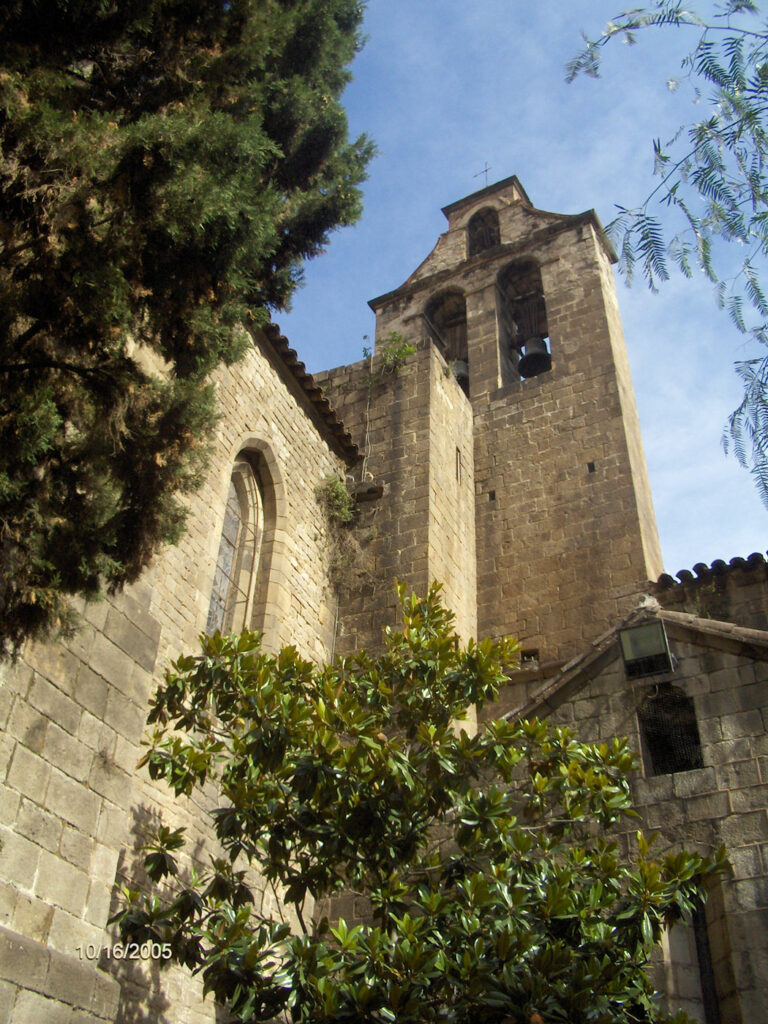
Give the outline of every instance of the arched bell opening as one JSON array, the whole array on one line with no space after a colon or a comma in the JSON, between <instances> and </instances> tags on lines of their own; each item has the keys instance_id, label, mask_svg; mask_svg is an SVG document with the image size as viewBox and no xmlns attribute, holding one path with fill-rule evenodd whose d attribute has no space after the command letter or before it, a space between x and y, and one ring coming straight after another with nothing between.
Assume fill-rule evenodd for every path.
<instances>
[{"instance_id":1,"label":"arched bell opening","mask_svg":"<svg viewBox=\"0 0 768 1024\"><path fill-rule=\"evenodd\" d=\"M502 356L510 360L520 377L527 379L551 370L552 363L546 307L540 270L534 261L509 265L500 275L498 281Z\"/></svg>"},{"instance_id":2,"label":"arched bell opening","mask_svg":"<svg viewBox=\"0 0 768 1024\"><path fill-rule=\"evenodd\" d=\"M500 244L500 234L498 214L495 209L489 207L482 209L473 215L467 226L467 250L470 257Z\"/></svg>"},{"instance_id":3,"label":"arched bell opening","mask_svg":"<svg viewBox=\"0 0 768 1024\"><path fill-rule=\"evenodd\" d=\"M469 360L468 355L466 303L462 293L458 291L449 291L433 298L427 306L424 314L430 336L451 368L455 377L465 394L469 394Z\"/></svg>"}]
</instances>

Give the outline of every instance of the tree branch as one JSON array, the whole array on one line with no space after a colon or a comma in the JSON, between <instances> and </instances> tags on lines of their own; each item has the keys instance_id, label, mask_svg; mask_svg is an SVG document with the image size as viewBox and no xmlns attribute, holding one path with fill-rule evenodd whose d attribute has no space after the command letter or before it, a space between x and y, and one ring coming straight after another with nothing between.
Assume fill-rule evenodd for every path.
<instances>
[{"instance_id":1,"label":"tree branch","mask_svg":"<svg viewBox=\"0 0 768 1024\"><path fill-rule=\"evenodd\" d=\"M46 359L19 363L11 363L0 366L0 373L4 374L35 371L43 369L56 369L76 375L89 380L96 379L111 379L108 372L99 368L89 368L58 360Z\"/></svg>"}]
</instances>

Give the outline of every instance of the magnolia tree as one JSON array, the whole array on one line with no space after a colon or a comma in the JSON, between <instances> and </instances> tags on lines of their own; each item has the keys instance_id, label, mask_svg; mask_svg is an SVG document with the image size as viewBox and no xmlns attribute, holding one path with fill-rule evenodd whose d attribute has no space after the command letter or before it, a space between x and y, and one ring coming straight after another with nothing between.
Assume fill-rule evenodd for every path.
<instances>
[{"instance_id":1,"label":"magnolia tree","mask_svg":"<svg viewBox=\"0 0 768 1024\"><path fill-rule=\"evenodd\" d=\"M201 655L181 658L166 675L151 708L154 731L145 762L153 779L164 780L178 797L212 782L220 797L212 816L219 847L206 869L182 870L183 830L159 829L147 844L145 866L155 891L130 890L117 920L124 939L165 943L171 960L203 976L205 988L241 1023L276 1018L307 1022L602 1022L662 1021L646 969L664 926L687 914L703 896L702 881L723 864L722 852L709 859L681 851L654 858L641 832L628 847L615 828L633 814L627 777L634 758L621 739L602 745L581 743L569 730L537 721L490 721L474 733L460 727L470 708L494 699L518 653L512 641L461 644L434 585L424 600L401 591L403 630L387 630L384 654L360 653L319 669L289 647L274 656L262 652L257 634L203 637ZM318 918L317 901L343 893L357 893L358 921ZM263 891L272 888L299 925L264 910Z\"/></svg>"}]
</instances>

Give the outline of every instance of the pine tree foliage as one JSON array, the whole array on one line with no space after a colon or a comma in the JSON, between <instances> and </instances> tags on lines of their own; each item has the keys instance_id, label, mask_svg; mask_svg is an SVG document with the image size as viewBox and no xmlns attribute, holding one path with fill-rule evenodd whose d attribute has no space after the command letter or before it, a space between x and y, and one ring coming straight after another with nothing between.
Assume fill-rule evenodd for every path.
<instances>
[{"instance_id":1,"label":"pine tree foliage","mask_svg":"<svg viewBox=\"0 0 768 1024\"><path fill-rule=\"evenodd\" d=\"M316 1024L327 1022L531 1024L536 1021L613 1024L663 1021L646 968L665 925L689 913L701 897L703 879L724 866L722 850L708 860L682 850L655 855L651 840L634 831L628 779L634 760L624 741L583 744L568 730L536 721L490 721L472 736L461 727L471 706L493 700L518 656L517 643L508 641L461 644L435 585L424 599L400 591L404 629L386 631L385 652L375 657L363 652L318 670L287 647L274 657L262 652L257 635L203 637L200 655L183 657L169 670L152 706L154 729L145 760L152 778L165 781L177 796L195 794L208 782L221 801L211 813L220 851L186 850L184 831L161 826L146 840L147 891L130 887L116 920L125 940L164 944L171 960L202 976L205 986L241 1023L277 1019ZM354 894L361 921L327 920L310 912L312 901L341 893ZM295 931L264 900L263 888L281 898L298 921Z\"/></svg>"},{"instance_id":2,"label":"pine tree foliage","mask_svg":"<svg viewBox=\"0 0 768 1024\"><path fill-rule=\"evenodd\" d=\"M758 345L759 357L735 364L744 386L744 400L731 416L722 438L726 452L732 447L742 465L751 470L763 502L768 507L768 436L764 411L768 397L768 356L759 351L768 344L768 300L763 279L768 253L768 24L754 0L720 0L701 14L701 5L685 5L679 0L658 0L651 4L626 11L608 24L598 38L585 38L585 47L567 66L568 81L581 74L599 77L603 50L613 39L634 44L640 31L672 27L695 32L694 44L682 61L683 76L668 83L673 90L686 81L692 89L697 115L679 130L669 144L654 141L654 166L659 182L638 208L619 207L617 216L608 229L618 246L621 270L630 281L638 266L652 290L669 277L669 260L688 278L696 266L715 284L717 300L739 332L750 336ZM714 254L720 241L732 243L742 251L738 273L723 272Z\"/></svg>"},{"instance_id":3,"label":"pine tree foliage","mask_svg":"<svg viewBox=\"0 0 768 1024\"><path fill-rule=\"evenodd\" d=\"M258 325L287 301L300 279L302 262L320 252L333 228L353 222L361 212L359 188L372 148L364 136L350 144L340 97L358 44L363 5L352 0L17 0L0 7L0 585L0 655L64 622L68 595L92 596L136 578L160 543L176 539L185 519L179 496L198 483L215 411L208 376L217 365L238 359L250 341L242 325Z\"/></svg>"}]
</instances>

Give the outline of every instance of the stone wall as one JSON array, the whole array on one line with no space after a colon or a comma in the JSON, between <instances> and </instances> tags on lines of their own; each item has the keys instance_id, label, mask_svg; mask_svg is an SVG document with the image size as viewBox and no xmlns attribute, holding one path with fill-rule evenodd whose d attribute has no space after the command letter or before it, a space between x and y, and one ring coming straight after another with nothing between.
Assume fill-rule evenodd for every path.
<instances>
[{"instance_id":1,"label":"stone wall","mask_svg":"<svg viewBox=\"0 0 768 1024\"><path fill-rule=\"evenodd\" d=\"M461 293L465 302L470 402L473 414L476 548L477 630L482 635L514 634L544 662L570 657L634 604L636 598L661 571L662 562L625 347L611 271L612 253L592 212L568 218L533 209L514 178L445 208L450 224L432 252L402 286L370 303L377 313L377 338L384 339L392 330L417 346L437 348L426 316L432 301L449 291ZM522 381L512 364L501 320L500 280L508 267L532 260L540 270L551 346L552 370ZM501 243L471 257L467 256L466 227L474 212L491 207L498 215ZM422 458L423 449L416 446L413 458Z\"/></svg>"},{"instance_id":2,"label":"stone wall","mask_svg":"<svg viewBox=\"0 0 768 1024\"><path fill-rule=\"evenodd\" d=\"M661 559L634 407L627 370L615 356L624 347L607 314L606 293L611 294L600 275L606 259L591 229L556 234L531 252L541 263L552 349L552 370L530 379L509 384L473 399L475 409L478 540L478 616L481 634L513 633L542 660L568 658L634 603L646 580L660 571ZM496 302L492 289L476 297L482 309Z\"/></svg>"},{"instance_id":3,"label":"stone wall","mask_svg":"<svg viewBox=\"0 0 768 1024\"><path fill-rule=\"evenodd\" d=\"M690 633L668 625L671 646L679 664L670 681L693 700L701 741L703 767L690 770L651 776L647 753L641 754L641 769L632 779L633 794L645 829L659 834L658 849L683 846L706 854L724 843L733 869L715 883L705 909L708 935L722 1024L747 1024L762 1018L768 995L768 774L768 663L748 655L692 642ZM651 679L628 684L616 649L614 658L580 690L561 701L549 720L570 726L582 741L605 741L616 735L628 737L631 747L643 751L636 710L655 685ZM684 1008L683 994L676 1003L674 991L669 994L671 1009Z\"/></svg>"},{"instance_id":4,"label":"stone wall","mask_svg":"<svg viewBox=\"0 0 768 1024\"><path fill-rule=\"evenodd\" d=\"M429 568L430 578L442 582L445 602L456 615L456 630L464 640L477 637L477 583L474 448L474 428L472 407L442 356L433 345L429 345L430 361L430 447Z\"/></svg>"},{"instance_id":5,"label":"stone wall","mask_svg":"<svg viewBox=\"0 0 768 1024\"><path fill-rule=\"evenodd\" d=\"M315 376L350 431L359 439L364 455L358 472L384 491L376 501L361 503L354 531L369 553L373 583L361 589L340 588L338 650L380 646L382 629L398 622L395 580L405 582L410 589L424 594L431 580L443 581L446 604L456 613L458 633L466 638L475 635L474 483L471 406L439 354L426 340L410 337L418 349L393 373L383 368L381 352L369 359Z\"/></svg>"},{"instance_id":6,"label":"stone wall","mask_svg":"<svg viewBox=\"0 0 768 1024\"><path fill-rule=\"evenodd\" d=\"M346 467L320 434L311 405L265 339L258 339L241 364L217 373L216 384L223 415L217 429L210 471L201 489L189 499L189 526L179 545L162 551L137 586L84 610L84 627L67 643L28 647L17 665L5 668L0 694L0 852L0 937L7 955L0 955L0 1021L21 1024L76 1020L193 1022L211 1019L212 1006L202 1007L199 987L183 975L158 971L159 964L109 963L96 952L112 944L107 925L116 876L130 871L131 852L140 844L142 827L162 816L169 826L185 826L202 842L208 799L177 800L136 770L149 699L159 674L173 657L197 647L196 637L204 629L230 476L236 455L246 447L257 451L274 510L271 523L269 580L254 622L271 650L290 640L305 656L322 661L333 645L333 607L327 575L326 527L314 490L327 475L343 476ZM118 984L99 965L117 974ZM15 973L21 960L30 966Z\"/></svg>"},{"instance_id":7,"label":"stone wall","mask_svg":"<svg viewBox=\"0 0 768 1024\"><path fill-rule=\"evenodd\" d=\"M446 207L449 229L402 287L372 302L378 317L374 357L315 377L363 451L359 464L339 441L340 428L277 329L257 337L243 362L215 376L221 411L210 471L200 491L188 499L189 528L178 546L164 550L136 586L83 610L84 626L69 643L28 647L19 662L0 672L0 1023L201 1024L214 1016L195 982L179 972L161 972L157 963L118 963L89 953L112 946L106 922L114 904L115 879L131 876L143 828L158 820L188 828L196 841L193 857L204 857L211 793L180 801L136 771L149 698L164 667L181 652L193 650L206 619L233 463L246 450L262 485L265 515L260 568L250 621L271 651L290 641L315 662L361 646L380 647L383 627L397 623L396 578L420 593L438 578L462 636L516 634L535 657L511 684L503 708L514 708L543 686L554 664L579 653L624 614L662 566L611 270L612 253L592 212L568 218L534 209L515 178ZM696 703L705 767L664 776L636 778L635 791L649 827L662 829L665 841L705 846L723 840L731 852L734 873L714 891L706 913L726 1024L760 1020L768 971L768 775L766 663L732 644L702 646L677 635L680 668L674 680ZM655 590L665 606L764 628L768 622L768 568L760 555L660 580ZM626 733L639 746L636 710L645 688L627 684L617 658L609 652L593 663L591 679L560 691L555 718L575 726L585 740ZM552 355L552 370L522 381L499 318L500 275L512 264L533 259L541 272ZM453 376L425 318L429 302L450 289L464 296L469 370L468 395ZM329 476L348 479L361 500L345 538L355 557L346 569L338 561L337 541L317 502L316 489ZM473 213L490 206L499 214L500 243L469 258L466 227ZM416 349L397 369L385 358L391 331Z\"/></svg>"},{"instance_id":8,"label":"stone wall","mask_svg":"<svg viewBox=\"0 0 768 1024\"><path fill-rule=\"evenodd\" d=\"M735 557L728 563L720 559L709 565L698 563L693 570L679 570L677 582L668 574L661 575L650 591L664 607L722 621L736 622L742 625L759 629L768 629L768 565L762 553L752 553L748 558Z\"/></svg>"},{"instance_id":9,"label":"stone wall","mask_svg":"<svg viewBox=\"0 0 768 1024\"><path fill-rule=\"evenodd\" d=\"M349 430L359 439L364 458L357 470L383 491L380 497L360 505L359 514L352 528L366 550L371 579L362 589L343 581L338 588L338 619L337 652L348 652L358 647L380 648L384 626L396 625L398 617L394 580L404 580L413 590L424 591L428 584L427 536L428 529L426 512L429 492L429 422L428 418L429 390L425 351L413 356L394 373L383 372L380 360L366 360L317 375L316 379Z\"/></svg>"}]
</instances>

